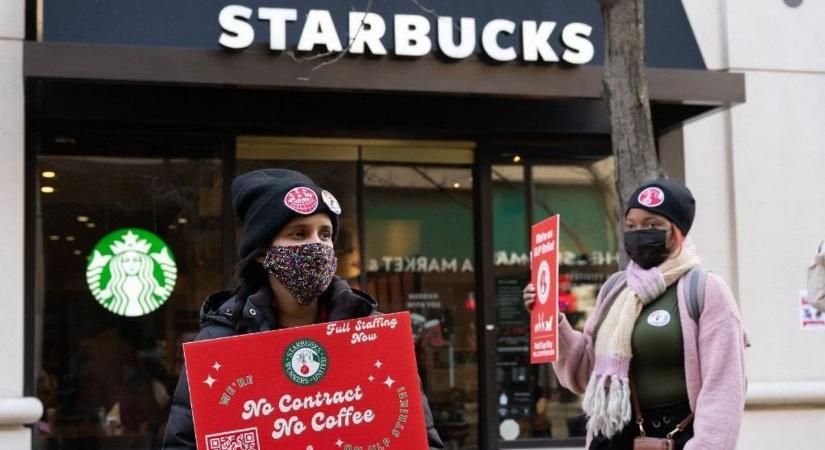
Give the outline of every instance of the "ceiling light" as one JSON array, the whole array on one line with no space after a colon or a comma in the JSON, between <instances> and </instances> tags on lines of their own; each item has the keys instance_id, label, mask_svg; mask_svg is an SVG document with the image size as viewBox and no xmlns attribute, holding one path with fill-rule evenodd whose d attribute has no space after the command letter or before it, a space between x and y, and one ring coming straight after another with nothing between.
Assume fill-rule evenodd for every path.
<instances>
[{"instance_id":1,"label":"ceiling light","mask_svg":"<svg viewBox=\"0 0 825 450\"><path fill-rule=\"evenodd\" d=\"M184 224L188 223L188 220L184 217L182 217L178 219L178 223L180 224Z\"/></svg>"},{"instance_id":2,"label":"ceiling light","mask_svg":"<svg viewBox=\"0 0 825 450\"><path fill-rule=\"evenodd\" d=\"M42 175L43 178L50 178L48 179L54 178L56 177L56 173L53 171L43 171L41 175Z\"/></svg>"},{"instance_id":3,"label":"ceiling light","mask_svg":"<svg viewBox=\"0 0 825 450\"><path fill-rule=\"evenodd\" d=\"M46 194L50 194L55 192L55 188L50 186L42 186L40 190L41 190L41 192Z\"/></svg>"},{"instance_id":4,"label":"ceiling light","mask_svg":"<svg viewBox=\"0 0 825 450\"><path fill-rule=\"evenodd\" d=\"M85 225L89 228L95 228L96 226L96 224L92 222L90 222Z\"/></svg>"},{"instance_id":5,"label":"ceiling light","mask_svg":"<svg viewBox=\"0 0 825 450\"><path fill-rule=\"evenodd\" d=\"M515 163L519 163L521 160L521 159L520 155L515 155L513 158L513 162Z\"/></svg>"},{"instance_id":6,"label":"ceiling light","mask_svg":"<svg viewBox=\"0 0 825 450\"><path fill-rule=\"evenodd\" d=\"M49 238L52 241L58 241L60 238L60 236L56 235L50 235Z\"/></svg>"},{"instance_id":7,"label":"ceiling light","mask_svg":"<svg viewBox=\"0 0 825 450\"><path fill-rule=\"evenodd\" d=\"M79 250L74 250L73 253L75 255L80 255L83 253Z\"/></svg>"},{"instance_id":8,"label":"ceiling light","mask_svg":"<svg viewBox=\"0 0 825 450\"><path fill-rule=\"evenodd\" d=\"M462 185L458 182L455 182L453 185L453 186L455 189L459 189L461 186Z\"/></svg>"},{"instance_id":9,"label":"ceiling light","mask_svg":"<svg viewBox=\"0 0 825 450\"><path fill-rule=\"evenodd\" d=\"M78 222L85 223L89 221L89 217L87 216L78 216L77 219Z\"/></svg>"},{"instance_id":10,"label":"ceiling light","mask_svg":"<svg viewBox=\"0 0 825 450\"><path fill-rule=\"evenodd\" d=\"M167 227L171 230L173 230L177 229L177 225L175 224L171 224Z\"/></svg>"},{"instance_id":11,"label":"ceiling light","mask_svg":"<svg viewBox=\"0 0 825 450\"><path fill-rule=\"evenodd\" d=\"M66 236L65 240L69 242L71 242L75 241L75 237L73 236Z\"/></svg>"}]
</instances>

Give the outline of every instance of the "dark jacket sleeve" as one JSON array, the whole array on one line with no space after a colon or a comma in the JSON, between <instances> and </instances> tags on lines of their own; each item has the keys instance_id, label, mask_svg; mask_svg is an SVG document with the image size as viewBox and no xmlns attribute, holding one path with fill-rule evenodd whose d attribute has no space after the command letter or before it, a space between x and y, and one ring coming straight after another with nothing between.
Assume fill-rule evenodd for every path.
<instances>
[{"instance_id":1,"label":"dark jacket sleeve","mask_svg":"<svg viewBox=\"0 0 825 450\"><path fill-rule=\"evenodd\" d=\"M445 449L445 446L437 432L434 425L434 421L428 401L427 397L422 388L421 388L421 396L424 413L424 418L428 441L429 449L432 450ZM421 386L420 381L418 386Z\"/></svg>"},{"instance_id":2,"label":"dark jacket sleeve","mask_svg":"<svg viewBox=\"0 0 825 450\"><path fill-rule=\"evenodd\" d=\"M187 373L184 365L181 373L173 398L164 437L163 450L192 450L196 449L193 420L189 392ZM198 335L195 340L203 340L233 335L231 328L217 325L205 327Z\"/></svg>"}]
</instances>

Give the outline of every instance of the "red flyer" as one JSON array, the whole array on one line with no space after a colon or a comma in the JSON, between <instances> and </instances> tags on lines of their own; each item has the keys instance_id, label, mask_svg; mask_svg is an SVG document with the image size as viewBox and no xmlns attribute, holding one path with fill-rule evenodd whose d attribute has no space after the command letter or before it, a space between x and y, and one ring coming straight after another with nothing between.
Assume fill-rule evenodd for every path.
<instances>
[{"instance_id":1,"label":"red flyer","mask_svg":"<svg viewBox=\"0 0 825 450\"><path fill-rule=\"evenodd\" d=\"M409 314L404 312L225 338L187 343L184 349L198 450L333 450L402 449L419 450L428 448Z\"/></svg>"},{"instance_id":2,"label":"red flyer","mask_svg":"<svg viewBox=\"0 0 825 450\"><path fill-rule=\"evenodd\" d=\"M558 242L559 216L555 215L532 226L531 239L531 280L536 289L536 299L531 312L530 359L531 364L549 363L557 360L558 337L556 328L558 309Z\"/></svg>"}]
</instances>

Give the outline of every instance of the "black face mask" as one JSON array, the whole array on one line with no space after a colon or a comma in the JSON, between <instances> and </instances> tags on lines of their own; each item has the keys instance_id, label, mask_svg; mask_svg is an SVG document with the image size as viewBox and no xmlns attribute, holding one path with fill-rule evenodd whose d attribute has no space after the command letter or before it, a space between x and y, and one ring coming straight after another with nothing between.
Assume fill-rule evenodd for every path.
<instances>
[{"instance_id":1,"label":"black face mask","mask_svg":"<svg viewBox=\"0 0 825 450\"><path fill-rule=\"evenodd\" d=\"M642 268L646 270L659 265L667 259L669 252L667 245L667 231L660 229L646 229L642 230L628 231L624 233L624 237L625 249L632 260Z\"/></svg>"}]
</instances>

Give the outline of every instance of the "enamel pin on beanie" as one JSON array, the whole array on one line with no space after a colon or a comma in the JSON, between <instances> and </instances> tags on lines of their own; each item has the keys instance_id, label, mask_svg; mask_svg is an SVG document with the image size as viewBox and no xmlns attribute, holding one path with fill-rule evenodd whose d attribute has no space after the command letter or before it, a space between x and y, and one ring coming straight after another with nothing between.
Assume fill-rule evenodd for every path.
<instances>
[{"instance_id":1,"label":"enamel pin on beanie","mask_svg":"<svg viewBox=\"0 0 825 450\"><path fill-rule=\"evenodd\" d=\"M664 217L675 225L686 235L692 226L695 214L695 200L689 189L683 184L677 181L669 179L658 179L643 184L635 190L628 200L625 216L630 209L639 208Z\"/></svg>"},{"instance_id":2,"label":"enamel pin on beanie","mask_svg":"<svg viewBox=\"0 0 825 450\"><path fill-rule=\"evenodd\" d=\"M644 205L652 208L660 206L664 202L665 196L664 192L660 188L656 187L648 187L638 195L638 202Z\"/></svg>"},{"instance_id":3,"label":"enamel pin on beanie","mask_svg":"<svg viewBox=\"0 0 825 450\"><path fill-rule=\"evenodd\" d=\"M292 210L300 214L307 215L311 214L318 208L318 196L311 188L305 187L297 187L290 190L284 197L284 204Z\"/></svg>"}]
</instances>

